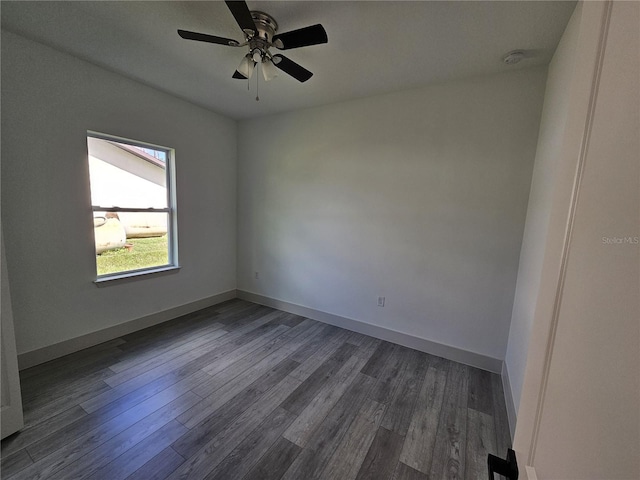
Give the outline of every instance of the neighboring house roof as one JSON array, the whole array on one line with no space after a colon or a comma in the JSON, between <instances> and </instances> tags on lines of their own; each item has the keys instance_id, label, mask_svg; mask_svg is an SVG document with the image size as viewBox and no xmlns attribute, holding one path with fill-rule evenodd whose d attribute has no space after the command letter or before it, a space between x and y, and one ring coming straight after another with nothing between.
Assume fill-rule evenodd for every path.
<instances>
[{"instance_id":1,"label":"neighboring house roof","mask_svg":"<svg viewBox=\"0 0 640 480\"><path fill-rule=\"evenodd\" d=\"M112 141L107 142L138 157L164 169L165 167L165 161L164 161L149 154L140 148L125 144Z\"/></svg>"}]
</instances>

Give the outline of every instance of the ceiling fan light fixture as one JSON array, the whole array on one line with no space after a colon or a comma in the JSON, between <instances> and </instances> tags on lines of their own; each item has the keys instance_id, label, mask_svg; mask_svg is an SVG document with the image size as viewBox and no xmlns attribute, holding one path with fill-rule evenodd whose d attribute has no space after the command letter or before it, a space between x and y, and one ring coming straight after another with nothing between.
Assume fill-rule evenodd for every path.
<instances>
[{"instance_id":1,"label":"ceiling fan light fixture","mask_svg":"<svg viewBox=\"0 0 640 480\"><path fill-rule=\"evenodd\" d=\"M240 64L237 69L238 74L239 73L248 79L250 79L255 68L255 63L249 54L242 58L242 60Z\"/></svg>"},{"instance_id":2,"label":"ceiling fan light fixture","mask_svg":"<svg viewBox=\"0 0 640 480\"><path fill-rule=\"evenodd\" d=\"M316 24L278 34L278 25L274 18L265 12L257 11L251 11L244 0L224 0L227 6L244 35L244 39L242 43L234 39L178 29L178 35L184 39L229 46L230 47L248 47L237 70L232 75L233 79L247 80L251 78L258 63L263 65L263 74L265 81L269 81L278 75L277 70L281 71L302 83L308 81L314 74L292 60L280 54L274 55L269 51L271 47L283 50L294 49L327 43L329 38L322 24Z\"/></svg>"},{"instance_id":3,"label":"ceiling fan light fixture","mask_svg":"<svg viewBox=\"0 0 640 480\"><path fill-rule=\"evenodd\" d=\"M261 66L263 75L265 81L270 81L277 76L277 70L271 60L266 57Z\"/></svg>"},{"instance_id":4,"label":"ceiling fan light fixture","mask_svg":"<svg viewBox=\"0 0 640 480\"><path fill-rule=\"evenodd\" d=\"M263 54L262 53L259 49L256 48L252 53L252 58L255 63L261 63Z\"/></svg>"}]
</instances>

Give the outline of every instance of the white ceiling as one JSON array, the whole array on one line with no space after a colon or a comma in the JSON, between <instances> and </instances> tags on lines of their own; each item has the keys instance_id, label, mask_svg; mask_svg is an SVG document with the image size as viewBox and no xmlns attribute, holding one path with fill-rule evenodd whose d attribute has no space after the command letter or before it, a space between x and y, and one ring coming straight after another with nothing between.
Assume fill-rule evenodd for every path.
<instances>
[{"instance_id":1,"label":"white ceiling","mask_svg":"<svg viewBox=\"0 0 640 480\"><path fill-rule=\"evenodd\" d=\"M175 33L178 28L242 40L242 34L225 4L219 1L165 1L35 2L1 1L2 28L46 44L233 118L242 119L422 86L434 82L494 73L548 63L558 43L575 5L575 1L474 1L470 2L386 1L248 1L249 9L265 11L276 18L281 33L321 22L327 31L330 43L281 52L315 74L308 82L300 83L283 73L267 84L260 79L260 102L255 101L255 74L249 92L245 81L230 78L243 56L244 49L184 40ZM528 57L516 66L507 66L500 60L505 53L515 49L527 49Z\"/></svg>"}]
</instances>

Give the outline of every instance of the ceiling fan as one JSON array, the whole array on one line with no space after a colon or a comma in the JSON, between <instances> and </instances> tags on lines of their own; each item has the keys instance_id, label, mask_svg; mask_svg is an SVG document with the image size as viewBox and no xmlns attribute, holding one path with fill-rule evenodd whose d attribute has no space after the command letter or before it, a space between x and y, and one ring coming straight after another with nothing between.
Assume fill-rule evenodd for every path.
<instances>
[{"instance_id":1,"label":"ceiling fan","mask_svg":"<svg viewBox=\"0 0 640 480\"><path fill-rule=\"evenodd\" d=\"M280 50L285 50L314 45L328 42L328 38L325 30L322 25L318 24L280 34L276 33L279 28L274 18L264 12L256 11L250 11L245 1L224 0L226 4L245 36L245 40L241 43L235 40L206 34L182 30L178 29L178 34L184 39L199 41L235 47L243 47L248 46L248 52L244 57L233 75L235 79L249 79L258 63L260 63L264 78L267 82L277 75L274 66L302 83L310 79L313 73L281 54L272 54L269 49L273 47Z\"/></svg>"}]
</instances>

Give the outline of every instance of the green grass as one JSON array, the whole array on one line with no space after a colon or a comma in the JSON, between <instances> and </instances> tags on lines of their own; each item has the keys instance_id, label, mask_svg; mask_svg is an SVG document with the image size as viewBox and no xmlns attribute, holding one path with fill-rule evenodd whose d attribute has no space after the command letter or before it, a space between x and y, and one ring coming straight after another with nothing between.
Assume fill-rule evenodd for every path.
<instances>
[{"instance_id":1,"label":"green grass","mask_svg":"<svg viewBox=\"0 0 640 480\"><path fill-rule=\"evenodd\" d=\"M98 275L103 275L165 265L169 264L168 255L168 237L165 235L161 237L145 238L135 238L127 239L127 243L132 244L133 248L130 251L125 248L106 251L96 257Z\"/></svg>"}]
</instances>

